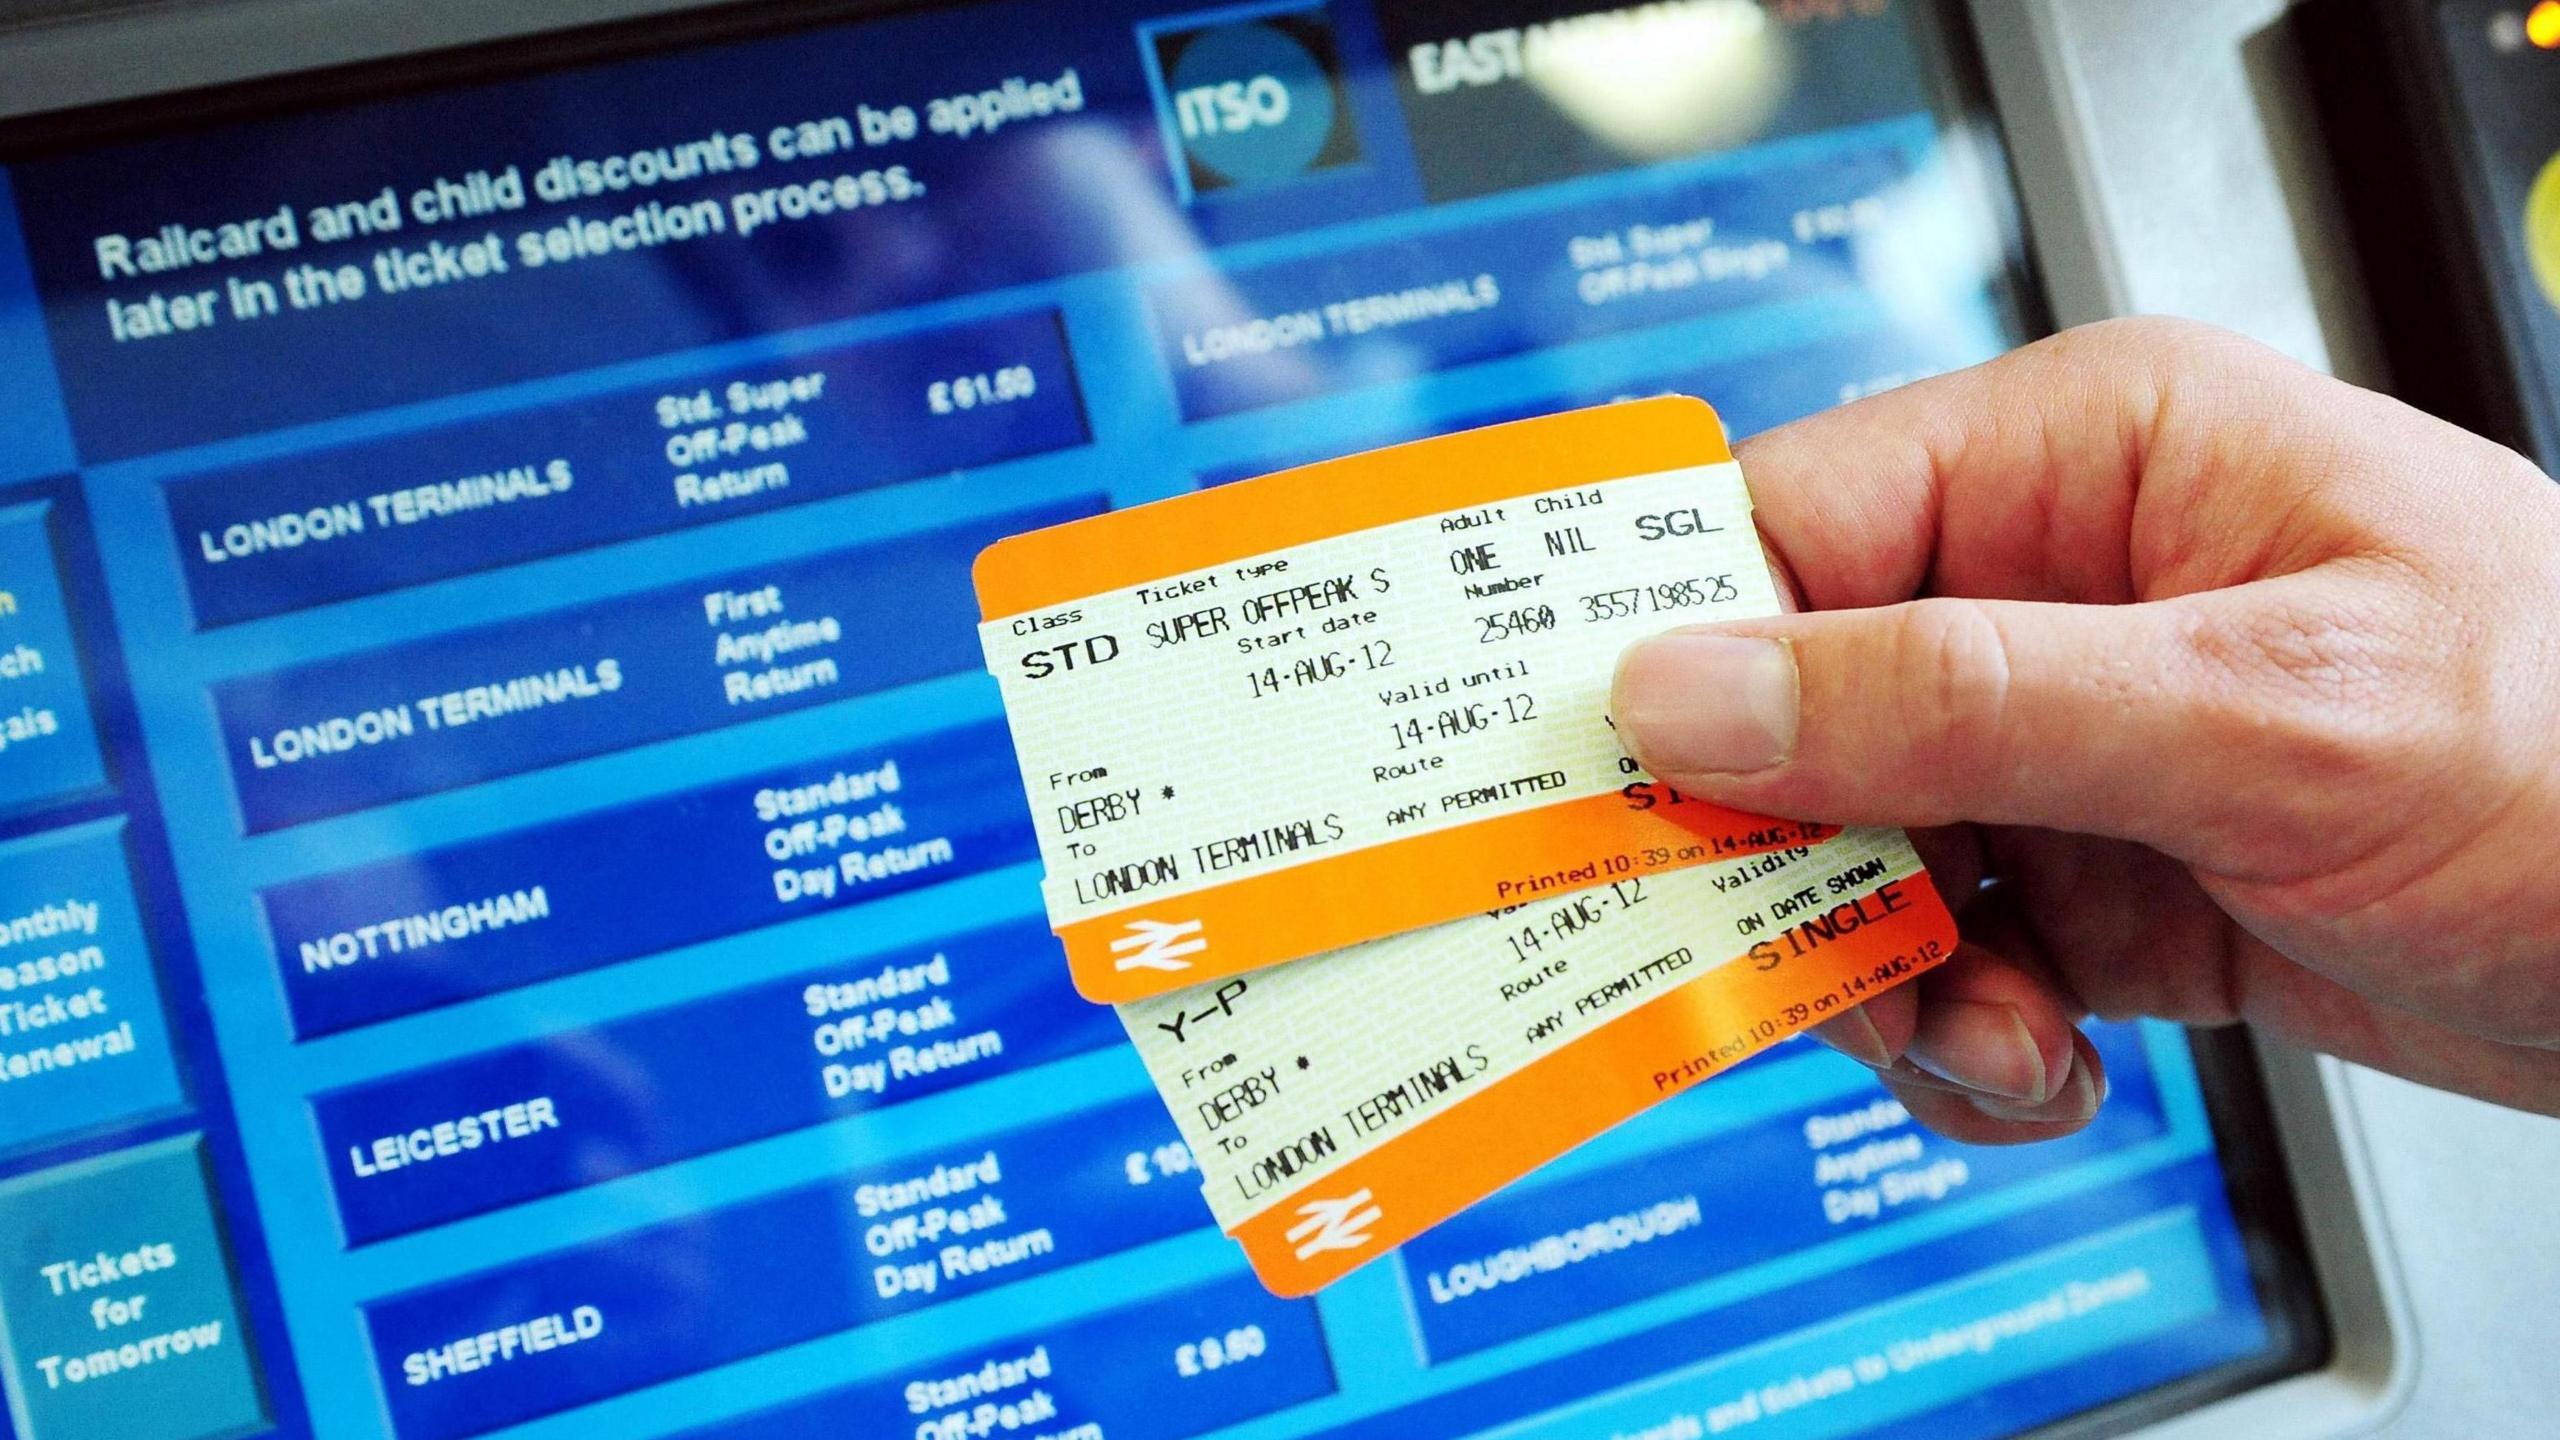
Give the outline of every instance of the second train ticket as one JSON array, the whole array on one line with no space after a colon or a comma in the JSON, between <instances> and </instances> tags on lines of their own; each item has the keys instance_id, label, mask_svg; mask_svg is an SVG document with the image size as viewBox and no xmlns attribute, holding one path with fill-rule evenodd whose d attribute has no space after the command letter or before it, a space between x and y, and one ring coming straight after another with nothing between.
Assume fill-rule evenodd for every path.
<instances>
[{"instance_id":1,"label":"second train ticket","mask_svg":"<svg viewBox=\"0 0 2560 1440\"><path fill-rule=\"evenodd\" d=\"M1750 500L1720 424L1704 402L1673 397L1586 409L1381 450L1012 537L989 547L976 565L983 648L1001 689L1044 861L1046 906L1083 996L1120 1003L1553 894L1827 839L1834 829L1733 811L1647 783L1619 746L1605 708L1616 655L1639 636L1680 623L1774 615L1780 606L1751 521Z\"/></svg>"}]
</instances>

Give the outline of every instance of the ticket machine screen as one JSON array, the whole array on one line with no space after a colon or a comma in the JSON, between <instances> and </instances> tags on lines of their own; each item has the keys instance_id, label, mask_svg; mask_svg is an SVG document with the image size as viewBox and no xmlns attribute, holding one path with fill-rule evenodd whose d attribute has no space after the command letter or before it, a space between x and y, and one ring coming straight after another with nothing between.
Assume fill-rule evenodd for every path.
<instances>
[{"instance_id":1,"label":"ticket machine screen","mask_svg":"<svg viewBox=\"0 0 2560 1440\"><path fill-rule=\"evenodd\" d=\"M1043 918L1027 807L975 637L969 563L995 537L1323 456L1490 420L1668 390L1707 396L1739 434L1998 353L2035 329L1999 152L1949 13L1913 0L1282 0L1183 10L1144 0L999 0L959 6L755 7L309 77L0 133L0 1386L20 1440L720 1436L1036 1440L2000 1436L2058 1423L2105 1428L2318 1360L2320 1338L2246 1066L2169 1028L2098 1026L2114 1093L2085 1134L2031 1149L1971 1150L1924 1133L1852 1063L1794 1043L1658 1108L1307 1301L1273 1298L1209 1221L1190 1156L1108 1012L1076 998Z\"/></svg>"}]
</instances>

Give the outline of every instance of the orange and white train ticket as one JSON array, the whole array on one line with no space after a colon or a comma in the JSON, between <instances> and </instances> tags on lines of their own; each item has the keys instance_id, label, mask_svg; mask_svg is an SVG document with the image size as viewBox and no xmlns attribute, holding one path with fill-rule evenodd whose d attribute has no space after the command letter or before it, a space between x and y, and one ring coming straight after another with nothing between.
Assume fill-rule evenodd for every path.
<instances>
[{"instance_id":1,"label":"orange and white train ticket","mask_svg":"<svg viewBox=\"0 0 2560 1440\"><path fill-rule=\"evenodd\" d=\"M1955 925L1901 831L1853 829L1827 841L1733 862L1612 883L1119 1007L1122 1019L1197 1161L1210 1208L1271 1290L1292 1297L1316 1290L1615 1124L1784 1038L1931 968L1954 951Z\"/></svg>"},{"instance_id":2,"label":"orange and white train ticket","mask_svg":"<svg viewBox=\"0 0 2560 1440\"><path fill-rule=\"evenodd\" d=\"M1716 416L1703 402L1675 397L1598 407L1381 450L1010 538L987 549L976 564L984 651L1000 685L1042 850L1047 906L1082 995L1124 1002L1551 894L1826 839L1832 828L1775 821L1643 785L1604 714L1614 659L1629 641L1680 622L1764 616L1779 610L1741 477Z\"/></svg>"}]
</instances>

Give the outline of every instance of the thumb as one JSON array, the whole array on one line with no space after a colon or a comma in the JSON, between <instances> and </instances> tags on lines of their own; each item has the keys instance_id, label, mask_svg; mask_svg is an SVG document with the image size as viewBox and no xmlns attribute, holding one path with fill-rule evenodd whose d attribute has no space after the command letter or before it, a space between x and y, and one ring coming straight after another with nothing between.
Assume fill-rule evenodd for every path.
<instances>
[{"instance_id":1,"label":"thumb","mask_svg":"<svg viewBox=\"0 0 2560 1440\"><path fill-rule=\"evenodd\" d=\"M1740 808L1855 825L1931 826L1962 821L2047 827L2136 840L2198 865L2262 868L2270 851L2303 860L2328 850L2343 838L2314 812L2342 778L2331 760L2356 748L2315 708L2306 724L2289 723L2301 707L2276 703L2246 666L2225 659L2233 590L2203 597L2107 606L1946 598L1675 630L1633 644L1618 665L1611 712L1633 757L1676 788Z\"/></svg>"}]
</instances>

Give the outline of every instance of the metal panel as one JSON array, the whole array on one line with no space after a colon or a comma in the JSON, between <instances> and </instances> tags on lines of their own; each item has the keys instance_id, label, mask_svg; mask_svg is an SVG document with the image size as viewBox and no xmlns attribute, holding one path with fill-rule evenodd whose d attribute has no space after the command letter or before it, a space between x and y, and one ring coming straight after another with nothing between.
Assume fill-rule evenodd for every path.
<instances>
[{"instance_id":1,"label":"metal panel","mask_svg":"<svg viewBox=\"0 0 2560 1440\"><path fill-rule=\"evenodd\" d=\"M2058 313L2068 321L2134 313L2174 314L2230 327L2360 384L2384 380L2378 345L2289 34L2284 0L1977 0L1992 79L2028 191L2026 202ZM2162 1434L2370 1434L2414 1440L2521 1433L2560 1408L2560 1371L2539 1358L2550 1296L2560 1285L2560 1239L2530 1222L2560 1183L2560 1121L2524 1116L2296 1053L2269 1061L2287 1143L2340 1319L2341 1365L2325 1385L2301 1381ZM2369 1248L2382 1284L2342 1288L2336 1278ZM2339 1120L2329 1127L2318 1112L2323 1091Z\"/></svg>"}]
</instances>

